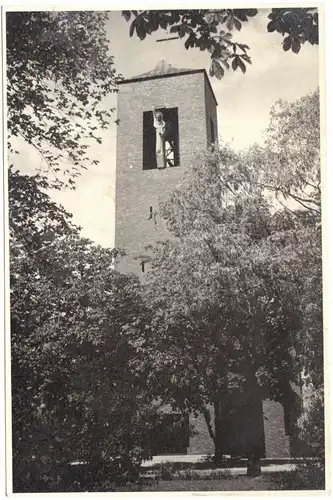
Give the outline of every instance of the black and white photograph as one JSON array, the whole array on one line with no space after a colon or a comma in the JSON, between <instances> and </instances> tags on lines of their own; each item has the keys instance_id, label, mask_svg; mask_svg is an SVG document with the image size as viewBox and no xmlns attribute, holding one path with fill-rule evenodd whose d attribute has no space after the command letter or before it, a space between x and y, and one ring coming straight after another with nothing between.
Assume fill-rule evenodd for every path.
<instances>
[{"instance_id":1,"label":"black and white photograph","mask_svg":"<svg viewBox=\"0 0 333 500\"><path fill-rule=\"evenodd\" d=\"M75 7L3 8L4 54L4 143L6 330L6 494L150 492L212 492L321 492L328 490L328 440L325 329L325 205L325 80L323 76L323 50L324 5L237 6L230 3L215 9L125 10L112 10L111 2L107 11Z\"/></svg>"}]
</instances>

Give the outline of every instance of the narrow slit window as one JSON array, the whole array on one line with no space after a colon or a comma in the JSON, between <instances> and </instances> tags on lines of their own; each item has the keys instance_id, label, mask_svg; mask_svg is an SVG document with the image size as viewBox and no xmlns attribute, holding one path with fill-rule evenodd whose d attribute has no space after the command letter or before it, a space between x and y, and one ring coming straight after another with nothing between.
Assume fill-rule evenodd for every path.
<instances>
[{"instance_id":1,"label":"narrow slit window","mask_svg":"<svg viewBox=\"0 0 333 500\"><path fill-rule=\"evenodd\" d=\"M211 136L211 144L214 144L216 139L215 136L215 132L214 123L211 117L210 119Z\"/></svg>"},{"instance_id":2,"label":"narrow slit window","mask_svg":"<svg viewBox=\"0 0 333 500\"><path fill-rule=\"evenodd\" d=\"M149 210L149 215L148 220L151 220L153 217L153 208L151 204Z\"/></svg>"},{"instance_id":3,"label":"narrow slit window","mask_svg":"<svg viewBox=\"0 0 333 500\"><path fill-rule=\"evenodd\" d=\"M141 263L141 270L143 274L145 271L145 263L143 260Z\"/></svg>"},{"instance_id":4,"label":"narrow slit window","mask_svg":"<svg viewBox=\"0 0 333 500\"><path fill-rule=\"evenodd\" d=\"M179 135L178 112L178 108L157 108L155 112L159 112L162 126L159 128L155 128L153 110L143 112L143 170L157 169L160 164L165 168L179 166L180 162L179 147Z\"/></svg>"}]
</instances>

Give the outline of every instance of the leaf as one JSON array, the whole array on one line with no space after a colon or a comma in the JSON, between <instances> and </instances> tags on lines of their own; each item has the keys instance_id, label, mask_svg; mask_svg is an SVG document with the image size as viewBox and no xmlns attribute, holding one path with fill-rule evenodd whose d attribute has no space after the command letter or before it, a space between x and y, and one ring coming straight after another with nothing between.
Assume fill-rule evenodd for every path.
<instances>
[{"instance_id":1,"label":"leaf","mask_svg":"<svg viewBox=\"0 0 333 500\"><path fill-rule=\"evenodd\" d=\"M240 31L242 27L242 25L240 21L236 18L233 19L234 25L236 28L236 29Z\"/></svg>"},{"instance_id":2,"label":"leaf","mask_svg":"<svg viewBox=\"0 0 333 500\"><path fill-rule=\"evenodd\" d=\"M150 20L151 24L151 31L157 31L159 28L159 22L158 15L152 15Z\"/></svg>"},{"instance_id":3,"label":"leaf","mask_svg":"<svg viewBox=\"0 0 333 500\"><path fill-rule=\"evenodd\" d=\"M227 29L230 31L234 30L233 29L234 24L233 19L233 17L232 16L228 16L226 23Z\"/></svg>"},{"instance_id":4,"label":"leaf","mask_svg":"<svg viewBox=\"0 0 333 500\"><path fill-rule=\"evenodd\" d=\"M246 52L247 49L249 49L249 46L245 44L241 44L239 43L237 44L240 49L244 52Z\"/></svg>"},{"instance_id":5,"label":"leaf","mask_svg":"<svg viewBox=\"0 0 333 500\"><path fill-rule=\"evenodd\" d=\"M143 16L137 18L136 30L137 34L141 41L145 39L146 37L148 24L146 22Z\"/></svg>"},{"instance_id":6,"label":"leaf","mask_svg":"<svg viewBox=\"0 0 333 500\"><path fill-rule=\"evenodd\" d=\"M247 62L247 63L252 64L251 58L246 54L243 54L239 56Z\"/></svg>"},{"instance_id":7,"label":"leaf","mask_svg":"<svg viewBox=\"0 0 333 500\"><path fill-rule=\"evenodd\" d=\"M209 40L207 38L203 38L202 36L202 38L198 40L199 46L199 47L201 51L206 50L209 45Z\"/></svg>"},{"instance_id":8,"label":"leaf","mask_svg":"<svg viewBox=\"0 0 333 500\"><path fill-rule=\"evenodd\" d=\"M178 32L180 38L183 38L184 37L186 32L185 29L184 25L181 25Z\"/></svg>"},{"instance_id":9,"label":"leaf","mask_svg":"<svg viewBox=\"0 0 333 500\"><path fill-rule=\"evenodd\" d=\"M244 9L247 16L250 17L255 17L258 13L258 9Z\"/></svg>"},{"instance_id":10,"label":"leaf","mask_svg":"<svg viewBox=\"0 0 333 500\"><path fill-rule=\"evenodd\" d=\"M291 47L292 40L290 36L289 36L285 38L283 42L283 49L284 51L288 51Z\"/></svg>"},{"instance_id":11,"label":"leaf","mask_svg":"<svg viewBox=\"0 0 333 500\"><path fill-rule=\"evenodd\" d=\"M193 32L191 32L189 36L185 42L185 44L184 44L186 49L191 48L189 47L194 47L196 42L196 38Z\"/></svg>"},{"instance_id":12,"label":"leaf","mask_svg":"<svg viewBox=\"0 0 333 500\"><path fill-rule=\"evenodd\" d=\"M141 29L137 27L136 32L137 30L137 34L139 38L141 41L145 39L146 37L146 32L142 31Z\"/></svg>"},{"instance_id":13,"label":"leaf","mask_svg":"<svg viewBox=\"0 0 333 500\"><path fill-rule=\"evenodd\" d=\"M236 57L233 58L232 63L232 69L235 71L237 68L239 63L239 59L237 55Z\"/></svg>"},{"instance_id":14,"label":"leaf","mask_svg":"<svg viewBox=\"0 0 333 500\"><path fill-rule=\"evenodd\" d=\"M164 16L160 18L160 27L163 29L167 29L168 24L168 20L167 20L166 16Z\"/></svg>"},{"instance_id":15,"label":"leaf","mask_svg":"<svg viewBox=\"0 0 333 500\"><path fill-rule=\"evenodd\" d=\"M227 16L225 12L218 12L220 11L217 12L218 22L221 24L223 24L226 20L228 16Z\"/></svg>"},{"instance_id":16,"label":"leaf","mask_svg":"<svg viewBox=\"0 0 333 500\"><path fill-rule=\"evenodd\" d=\"M240 59L242 58L238 58L238 65L241 69L241 70L244 74L246 71L246 66L242 60Z\"/></svg>"},{"instance_id":17,"label":"leaf","mask_svg":"<svg viewBox=\"0 0 333 500\"><path fill-rule=\"evenodd\" d=\"M244 9L234 9L233 12L234 18L235 16L241 21L246 22L248 20L247 17L246 13L245 13Z\"/></svg>"},{"instance_id":18,"label":"leaf","mask_svg":"<svg viewBox=\"0 0 333 500\"><path fill-rule=\"evenodd\" d=\"M225 59L220 59L221 63L221 65L222 63L224 67L228 70L230 69L230 66L227 60Z\"/></svg>"},{"instance_id":19,"label":"leaf","mask_svg":"<svg viewBox=\"0 0 333 500\"><path fill-rule=\"evenodd\" d=\"M214 13L208 13L206 17L206 20L209 25L214 19Z\"/></svg>"},{"instance_id":20,"label":"leaf","mask_svg":"<svg viewBox=\"0 0 333 500\"><path fill-rule=\"evenodd\" d=\"M220 65L218 61L214 60L214 74L218 79L222 79L224 75L224 70L221 65Z\"/></svg>"},{"instance_id":21,"label":"leaf","mask_svg":"<svg viewBox=\"0 0 333 500\"><path fill-rule=\"evenodd\" d=\"M268 33L269 31L270 33L275 31L276 29L276 25L275 21L270 21L267 26Z\"/></svg>"},{"instance_id":22,"label":"leaf","mask_svg":"<svg viewBox=\"0 0 333 500\"><path fill-rule=\"evenodd\" d=\"M181 25L173 25L172 27L171 25L170 32L171 33L178 33L180 26Z\"/></svg>"},{"instance_id":23,"label":"leaf","mask_svg":"<svg viewBox=\"0 0 333 500\"><path fill-rule=\"evenodd\" d=\"M131 17L131 11L122 11L122 16L126 19L124 20L129 21Z\"/></svg>"},{"instance_id":24,"label":"leaf","mask_svg":"<svg viewBox=\"0 0 333 500\"><path fill-rule=\"evenodd\" d=\"M293 52L295 53L299 53L301 46L300 41L297 39L293 39L292 42L291 47Z\"/></svg>"},{"instance_id":25,"label":"leaf","mask_svg":"<svg viewBox=\"0 0 333 500\"><path fill-rule=\"evenodd\" d=\"M136 28L136 23L134 20L130 26L129 32L129 36L132 37L134 33L134 29Z\"/></svg>"}]
</instances>

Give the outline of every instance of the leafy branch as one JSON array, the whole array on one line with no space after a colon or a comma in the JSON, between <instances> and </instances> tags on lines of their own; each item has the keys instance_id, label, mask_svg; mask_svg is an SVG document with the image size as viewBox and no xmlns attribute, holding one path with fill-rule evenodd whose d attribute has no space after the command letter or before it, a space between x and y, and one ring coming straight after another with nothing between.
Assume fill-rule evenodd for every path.
<instances>
[{"instance_id":1,"label":"leafy branch","mask_svg":"<svg viewBox=\"0 0 333 500\"><path fill-rule=\"evenodd\" d=\"M131 37L136 33L140 40L144 40L147 36L160 29L167 30L178 35L180 39L184 39L184 45L186 49L193 48L209 52L211 58L210 75L222 79L226 70L230 70L230 61L233 72L240 68L242 74L246 72L248 64L252 64L251 58L248 53L249 45L238 43L233 40L234 34L242 29L243 25L258 14L258 9L204 9L202 10L178 10L168 11L164 10L122 11L122 15L127 21L131 21L129 32ZM267 27L269 33L276 31L283 36L283 49L286 51L291 49L295 54L299 52L302 44L306 42L313 44L318 44L318 14L316 9L310 8L273 8L268 16L269 20Z\"/></svg>"}]
</instances>

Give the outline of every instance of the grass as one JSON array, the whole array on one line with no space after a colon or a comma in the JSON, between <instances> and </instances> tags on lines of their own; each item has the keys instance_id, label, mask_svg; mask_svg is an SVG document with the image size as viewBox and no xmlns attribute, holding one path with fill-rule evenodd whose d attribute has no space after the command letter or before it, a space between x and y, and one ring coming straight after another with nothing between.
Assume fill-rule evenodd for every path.
<instances>
[{"instance_id":1,"label":"grass","mask_svg":"<svg viewBox=\"0 0 333 500\"><path fill-rule=\"evenodd\" d=\"M325 490L325 471L324 467L312 466L308 467L304 466L298 470L287 472L281 472L270 474L272 481L279 485L280 490Z\"/></svg>"},{"instance_id":2,"label":"grass","mask_svg":"<svg viewBox=\"0 0 333 500\"><path fill-rule=\"evenodd\" d=\"M314 490L325 490L324 471L322 468L314 467L304 467L299 470L284 472L265 473L261 476L257 478L250 478L244 475L234 476L227 475L226 471L221 474L213 473L208 476L199 477L195 471L186 471L184 477L179 476L173 476L173 478L165 478L141 486L141 491L200 491L262 491L283 490L287 491Z\"/></svg>"},{"instance_id":3,"label":"grass","mask_svg":"<svg viewBox=\"0 0 333 500\"><path fill-rule=\"evenodd\" d=\"M184 479L166 480L162 480L154 484L146 485L142 487L141 491L145 491L166 492L171 491L175 492L180 491L254 491L280 490L279 486L268 478L262 477L252 479L245 476L237 476L237 477L218 479L211 479L207 480L197 479L188 480Z\"/></svg>"}]
</instances>

